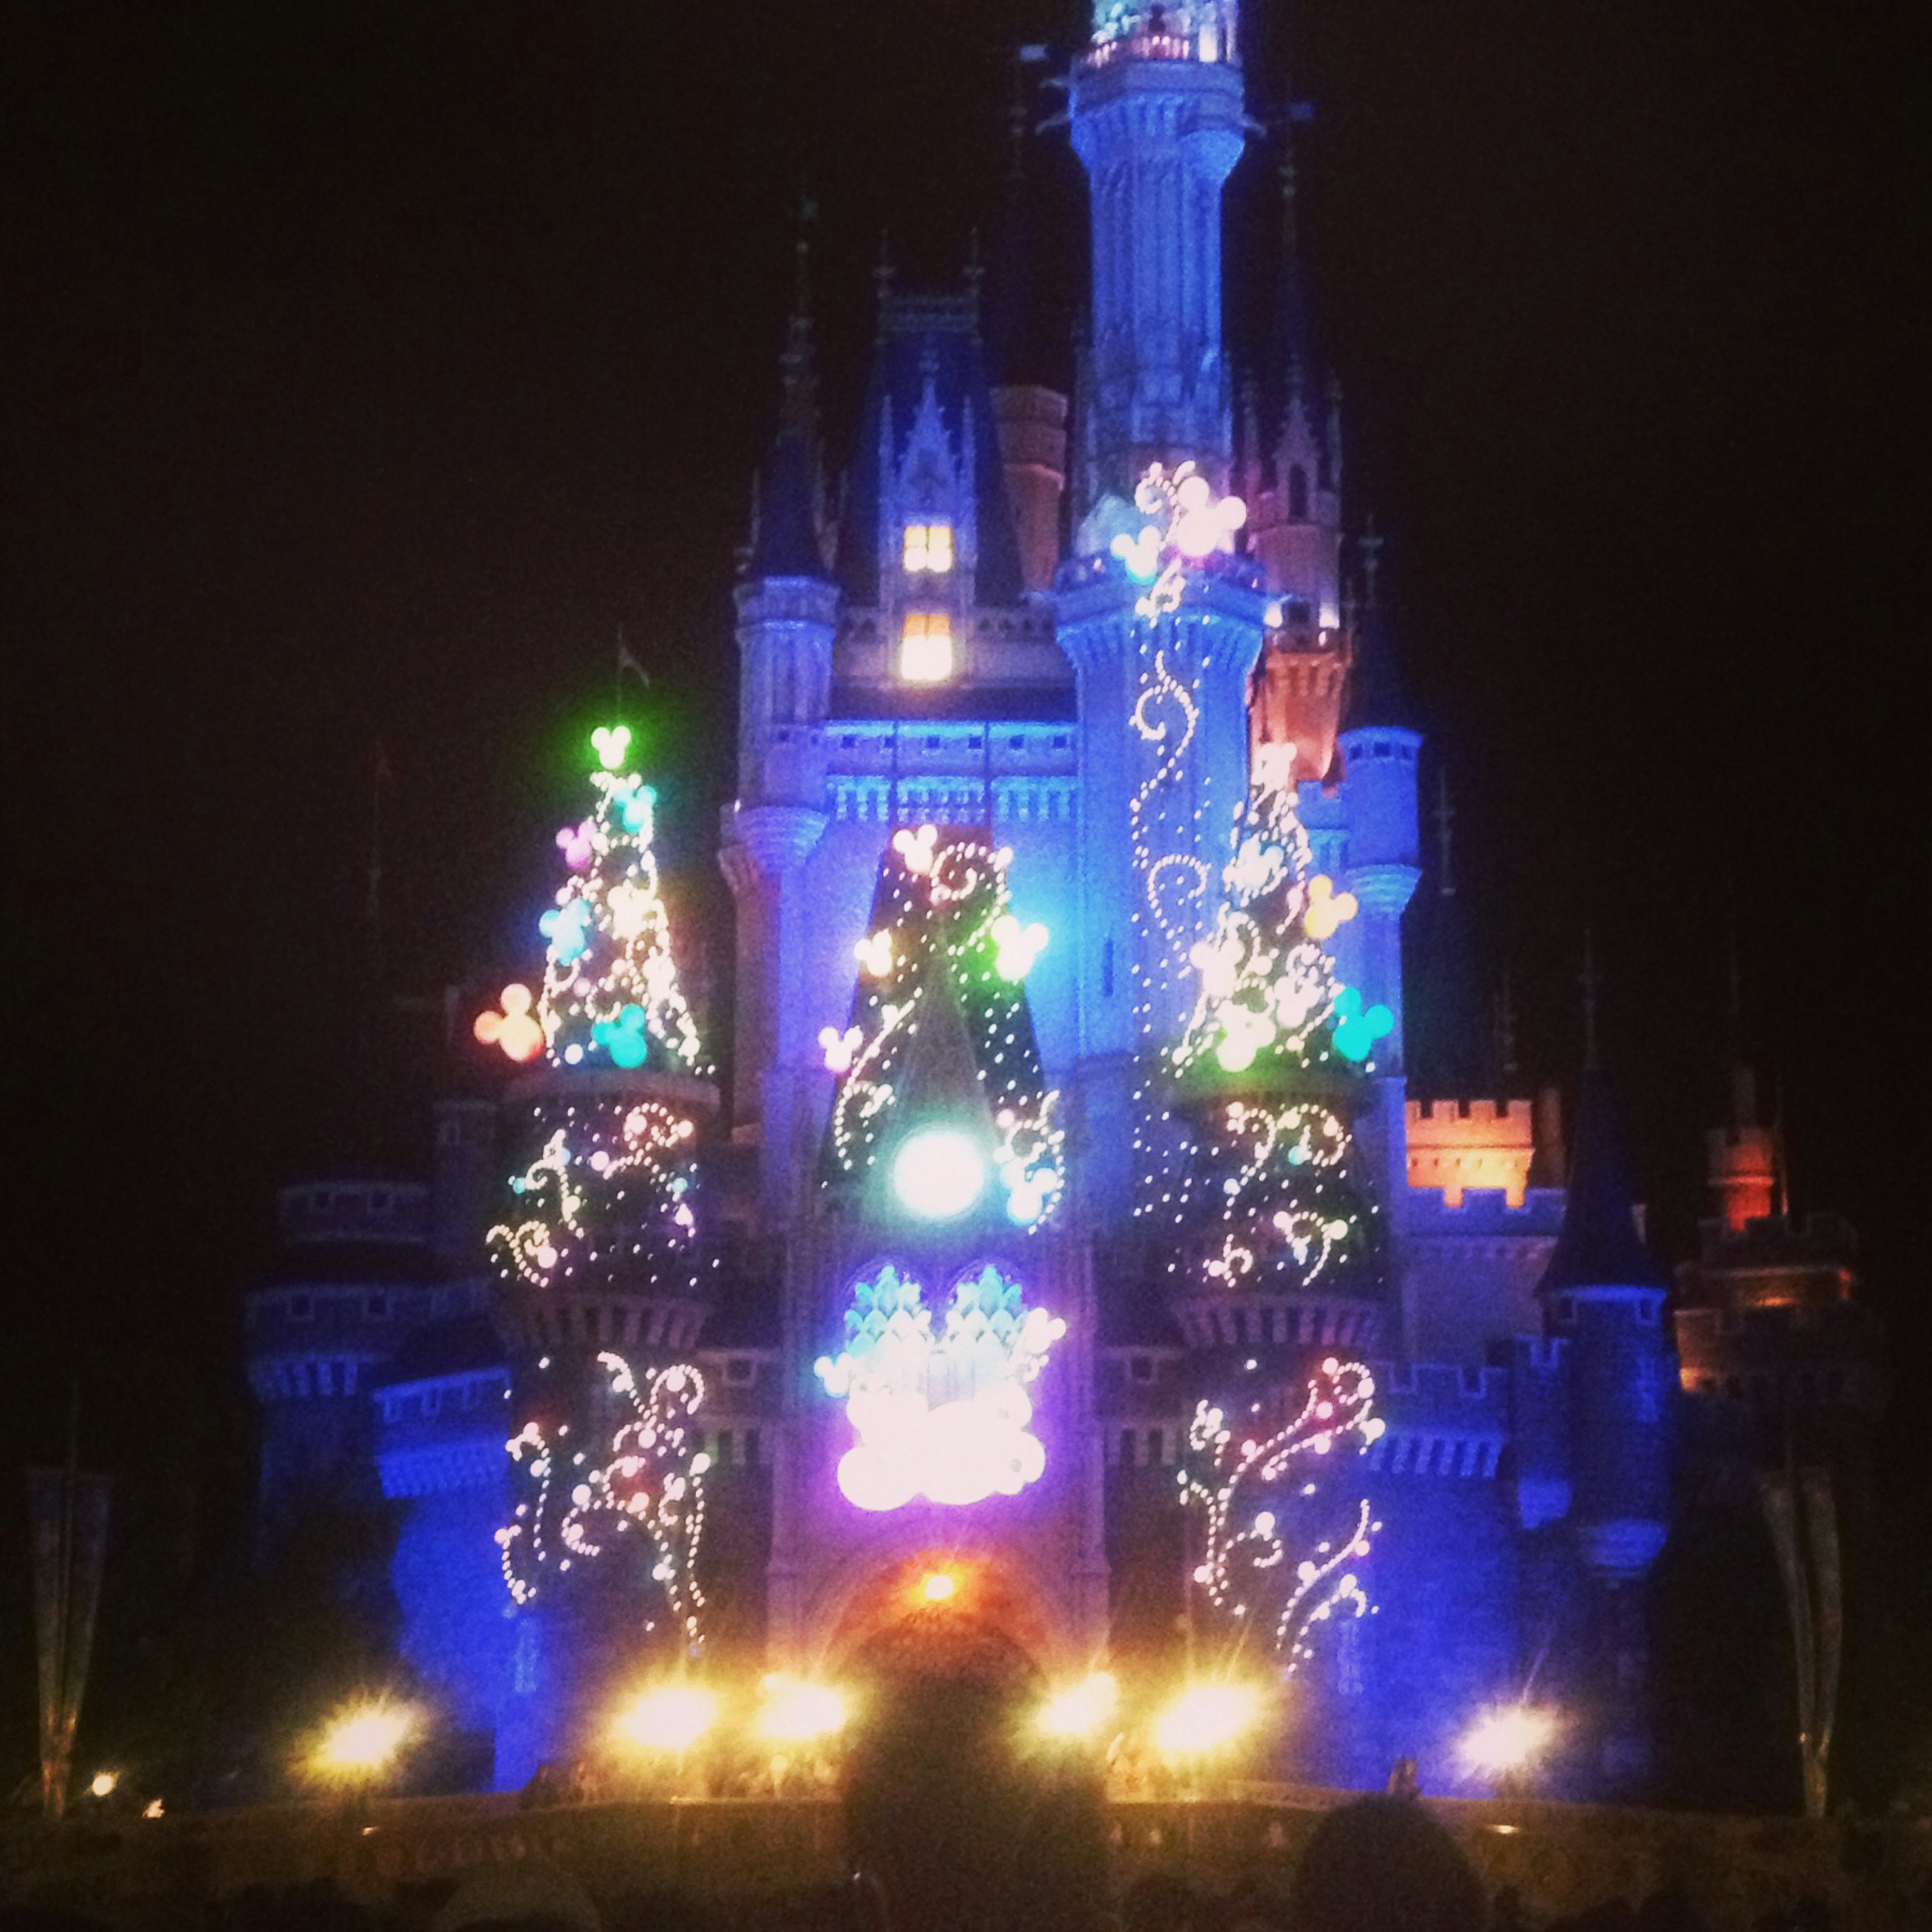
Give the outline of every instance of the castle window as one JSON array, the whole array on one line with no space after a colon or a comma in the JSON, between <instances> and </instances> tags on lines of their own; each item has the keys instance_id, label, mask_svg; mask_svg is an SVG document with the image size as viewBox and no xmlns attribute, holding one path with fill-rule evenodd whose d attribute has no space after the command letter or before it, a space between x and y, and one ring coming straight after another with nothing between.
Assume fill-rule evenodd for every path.
<instances>
[{"instance_id":1,"label":"castle window","mask_svg":"<svg viewBox=\"0 0 1932 1932\"><path fill-rule=\"evenodd\" d=\"M760 1432L755 1429L748 1429L745 1432L743 1460L746 1465L756 1466L760 1460Z\"/></svg>"},{"instance_id":2,"label":"castle window","mask_svg":"<svg viewBox=\"0 0 1932 1932\"><path fill-rule=\"evenodd\" d=\"M730 1465L734 1459L734 1432L729 1429L717 1432L714 1460L719 1467Z\"/></svg>"},{"instance_id":3,"label":"castle window","mask_svg":"<svg viewBox=\"0 0 1932 1932\"><path fill-rule=\"evenodd\" d=\"M1302 466L1298 464L1291 466L1288 478L1288 516L1292 521L1301 522L1307 521L1309 513L1309 496L1306 472Z\"/></svg>"},{"instance_id":4,"label":"castle window","mask_svg":"<svg viewBox=\"0 0 1932 1932\"><path fill-rule=\"evenodd\" d=\"M292 1298L288 1305L289 1319L297 1322L306 1322L314 1319L314 1304L311 1298L306 1294L298 1294Z\"/></svg>"},{"instance_id":5,"label":"castle window","mask_svg":"<svg viewBox=\"0 0 1932 1932\"><path fill-rule=\"evenodd\" d=\"M908 524L904 527L902 557L904 571L908 574L945 574L954 567L953 532L950 524Z\"/></svg>"},{"instance_id":6,"label":"castle window","mask_svg":"<svg viewBox=\"0 0 1932 1932\"><path fill-rule=\"evenodd\" d=\"M936 683L950 680L954 672L954 653L950 614L942 612L910 612L904 619L899 666L901 678L907 682Z\"/></svg>"},{"instance_id":7,"label":"castle window","mask_svg":"<svg viewBox=\"0 0 1932 1932\"><path fill-rule=\"evenodd\" d=\"M1576 1319L1576 1304L1574 1298L1567 1295L1558 1298L1556 1314L1557 1322L1561 1325L1574 1327Z\"/></svg>"},{"instance_id":8,"label":"castle window","mask_svg":"<svg viewBox=\"0 0 1932 1932\"><path fill-rule=\"evenodd\" d=\"M1151 1355L1136 1354L1130 1358L1130 1378L1136 1382L1150 1383L1155 1379L1154 1361Z\"/></svg>"},{"instance_id":9,"label":"castle window","mask_svg":"<svg viewBox=\"0 0 1932 1932\"><path fill-rule=\"evenodd\" d=\"M728 1358L725 1366L725 1382L734 1386L749 1386L754 1380L756 1364L749 1358L734 1357Z\"/></svg>"}]
</instances>

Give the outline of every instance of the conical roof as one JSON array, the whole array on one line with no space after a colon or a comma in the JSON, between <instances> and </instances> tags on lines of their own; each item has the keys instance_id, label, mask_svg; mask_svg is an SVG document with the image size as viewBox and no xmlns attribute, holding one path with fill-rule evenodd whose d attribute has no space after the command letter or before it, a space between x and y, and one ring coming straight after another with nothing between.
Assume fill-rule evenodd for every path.
<instances>
[{"instance_id":1,"label":"conical roof","mask_svg":"<svg viewBox=\"0 0 1932 1932\"><path fill-rule=\"evenodd\" d=\"M1611 1083L1601 1068L1593 1065L1584 1070L1579 1094L1569 1184L1561 1232L1538 1292L1546 1294L1594 1287L1634 1287L1664 1291L1668 1281L1638 1234L1619 1114Z\"/></svg>"}]
</instances>

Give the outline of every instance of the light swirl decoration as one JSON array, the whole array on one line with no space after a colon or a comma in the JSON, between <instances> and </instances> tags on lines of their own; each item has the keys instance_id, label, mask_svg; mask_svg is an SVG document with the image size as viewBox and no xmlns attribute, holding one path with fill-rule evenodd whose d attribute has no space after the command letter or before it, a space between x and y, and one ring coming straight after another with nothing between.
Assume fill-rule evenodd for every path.
<instances>
[{"instance_id":1,"label":"light swirl decoration","mask_svg":"<svg viewBox=\"0 0 1932 1932\"><path fill-rule=\"evenodd\" d=\"M1203 1512L1202 1557L1192 1580L1238 1640L1251 1630L1266 1630L1270 1648L1291 1674L1311 1655L1311 1629L1340 1612L1362 1616L1370 1607L1354 1566L1369 1555L1374 1524L1368 1502L1360 1500L1342 1514L1342 1528L1291 1548L1291 1519L1305 1516L1321 1486L1308 1479L1316 1460L1350 1448L1358 1451L1381 1436L1386 1426L1373 1413L1374 1382L1365 1366L1329 1358L1308 1384L1299 1412L1281 1428L1249 1432L1214 1404L1200 1403L1190 1428L1188 1465L1178 1475L1182 1504Z\"/></svg>"},{"instance_id":2,"label":"light swirl decoration","mask_svg":"<svg viewBox=\"0 0 1932 1932\"><path fill-rule=\"evenodd\" d=\"M600 1558L617 1540L638 1530L650 1549L652 1580L659 1586L684 1646L693 1654L703 1644L701 1616L706 1602L697 1574L705 1517L704 1478L710 1457L692 1447L697 1438L692 1423L705 1396L704 1379L696 1368L681 1364L650 1374L641 1391L627 1361L608 1352L598 1356L614 1394L628 1398L632 1412L600 1452L605 1460L592 1467L589 1451L575 1454L562 1474L569 1484L567 1505L554 1526L550 1520L560 1458L568 1454L568 1424L558 1425L552 1437L533 1419L506 1446L529 1492L496 1538L507 1587L518 1604L530 1603L538 1594L544 1571L568 1572L576 1561Z\"/></svg>"},{"instance_id":3,"label":"light swirl decoration","mask_svg":"<svg viewBox=\"0 0 1932 1932\"><path fill-rule=\"evenodd\" d=\"M1064 1133L1058 1122L1058 1092L1045 1084L1023 984L1049 939L1045 926L1024 922L1012 912L1005 877L1012 854L970 836L942 840L930 825L898 831L882 863L871 930L856 944L857 985L848 1026L820 1031L826 1068L838 1077L829 1117L826 1179L859 1179L872 1172L890 1145L902 1145L904 1059L931 1000L944 996L956 1003L994 1131L987 1137L982 1120L961 1120L956 1130L977 1138L1010 1221L1030 1228L1050 1220L1064 1187Z\"/></svg>"},{"instance_id":4,"label":"light swirl decoration","mask_svg":"<svg viewBox=\"0 0 1932 1932\"><path fill-rule=\"evenodd\" d=\"M532 1164L508 1184L525 1218L492 1226L486 1239L503 1279L515 1277L535 1288L623 1277L654 1286L688 1286L695 1222L688 1198L693 1183L689 1159L696 1130L692 1120L662 1103L599 1098L573 1106L566 1123L552 1130Z\"/></svg>"}]
</instances>

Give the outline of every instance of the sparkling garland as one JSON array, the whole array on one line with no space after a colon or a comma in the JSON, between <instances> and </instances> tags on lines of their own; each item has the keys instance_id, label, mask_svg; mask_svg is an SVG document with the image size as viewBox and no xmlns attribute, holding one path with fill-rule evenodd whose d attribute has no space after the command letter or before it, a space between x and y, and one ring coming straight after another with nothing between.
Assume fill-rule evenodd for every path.
<instances>
[{"instance_id":1,"label":"sparkling garland","mask_svg":"<svg viewBox=\"0 0 1932 1932\"><path fill-rule=\"evenodd\" d=\"M658 1102L588 1099L566 1104L534 1162L508 1184L527 1218L491 1227L487 1244L501 1277L537 1288L614 1282L687 1292L695 1285L691 1150L696 1131L692 1120ZM534 1106L532 1115L539 1128L556 1116L555 1102Z\"/></svg>"},{"instance_id":2,"label":"sparkling garland","mask_svg":"<svg viewBox=\"0 0 1932 1932\"><path fill-rule=\"evenodd\" d=\"M602 1466L590 1467L590 1452L575 1452L565 1474L570 1480L568 1505L552 1529L552 1497L570 1426L557 1424L552 1441L538 1420L530 1420L506 1448L532 1495L515 1506L512 1521L496 1534L503 1575L512 1597L520 1606L535 1600L543 1570L569 1571L578 1558L592 1559L603 1555L612 1538L642 1529L655 1552L650 1576L660 1587L686 1645L694 1649L702 1644L701 1614L706 1602L696 1574L705 1517L704 1475L710 1466L707 1454L691 1452L692 1420L705 1398L704 1378L695 1368L682 1364L649 1374L643 1391L623 1358L608 1352L598 1356L614 1394L627 1398L632 1413L615 1429Z\"/></svg>"},{"instance_id":3,"label":"sparkling garland","mask_svg":"<svg viewBox=\"0 0 1932 1932\"><path fill-rule=\"evenodd\" d=\"M963 1021L978 1083L991 1108L994 1133L986 1154L1004 1191L1008 1217L1028 1228L1049 1219L1064 1185L1064 1134L1057 1121L1058 1093L1045 1084L1022 982L1048 938L1044 926L1022 924L1011 910L1005 878L1012 854L968 838L940 844L936 826L898 832L882 867L872 929L855 948L860 970L850 1024L844 1030L827 1027L819 1036L826 1068L840 1077L830 1113L828 1162L835 1176L859 1178L874 1167L897 1124L905 1054L935 997L956 999Z\"/></svg>"},{"instance_id":4,"label":"sparkling garland","mask_svg":"<svg viewBox=\"0 0 1932 1932\"><path fill-rule=\"evenodd\" d=\"M1192 1575L1214 1610L1244 1633L1272 1617L1271 1646L1291 1673L1311 1654L1309 1630L1342 1610L1360 1616L1370 1607L1352 1565L1368 1556L1375 1523L1366 1500L1354 1505L1352 1528L1318 1542L1291 1568L1282 1516L1319 1493L1317 1484L1303 1481L1290 1497L1270 1495L1287 1486L1301 1458L1327 1456L1352 1436L1358 1450L1379 1438L1386 1426L1372 1412L1373 1381L1366 1366L1329 1358L1310 1383L1300 1412L1271 1434L1238 1436L1220 1407L1199 1403L1190 1426L1188 1445L1195 1466L1184 1467L1177 1476L1183 1504L1204 1512L1203 1557Z\"/></svg>"}]
</instances>

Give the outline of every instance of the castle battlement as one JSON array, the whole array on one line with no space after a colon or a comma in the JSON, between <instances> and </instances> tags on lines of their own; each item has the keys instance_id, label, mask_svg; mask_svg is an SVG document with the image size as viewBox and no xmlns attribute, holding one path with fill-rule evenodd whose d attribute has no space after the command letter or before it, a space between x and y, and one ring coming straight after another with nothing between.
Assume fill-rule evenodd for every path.
<instances>
[{"instance_id":1,"label":"castle battlement","mask_svg":"<svg viewBox=\"0 0 1932 1932\"><path fill-rule=\"evenodd\" d=\"M1525 1188L1518 1200L1511 1201L1506 1187L1466 1186L1454 1201L1442 1186L1418 1186L1412 1184L1400 1202L1400 1227L1406 1240L1523 1238L1554 1239L1562 1222L1564 1193L1562 1189Z\"/></svg>"},{"instance_id":2,"label":"castle battlement","mask_svg":"<svg viewBox=\"0 0 1932 1932\"><path fill-rule=\"evenodd\" d=\"M1411 1187L1441 1191L1446 1206L1456 1208L1470 1190L1500 1190L1513 1208L1522 1205L1535 1151L1534 1110L1528 1100L1436 1099L1405 1102L1408 1181Z\"/></svg>"}]
</instances>

